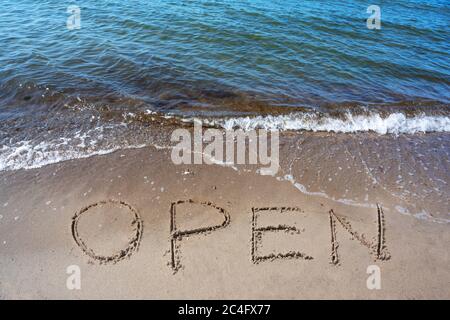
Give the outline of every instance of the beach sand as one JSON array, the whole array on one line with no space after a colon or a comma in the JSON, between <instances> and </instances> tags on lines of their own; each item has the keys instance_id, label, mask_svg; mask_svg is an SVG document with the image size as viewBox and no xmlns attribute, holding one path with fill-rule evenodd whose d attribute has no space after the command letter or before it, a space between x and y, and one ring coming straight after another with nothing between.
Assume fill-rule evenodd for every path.
<instances>
[{"instance_id":1,"label":"beach sand","mask_svg":"<svg viewBox=\"0 0 450 320\"><path fill-rule=\"evenodd\" d=\"M441 298L448 299L450 226L441 219L422 219L395 211L396 203L379 186L368 189L369 200L363 205L334 200L321 194L304 193L286 177L261 176L249 167L242 166L238 168L216 165L173 165L169 149L150 148L120 150L110 154L62 162L35 169L0 172L0 298L5 299L25 299L32 298L55 299L141 298L160 299L248 299L411 298L416 299ZM70 290L67 286L68 266L79 266L81 288ZM381 288L369 290L367 284L369 266L378 265L380 272ZM292 148L294 137L287 137L281 149L289 160L286 148ZM355 174L354 190L365 188ZM323 162L338 163L336 156L333 160L322 158ZM337 195L345 185L333 191Z\"/></svg>"}]
</instances>

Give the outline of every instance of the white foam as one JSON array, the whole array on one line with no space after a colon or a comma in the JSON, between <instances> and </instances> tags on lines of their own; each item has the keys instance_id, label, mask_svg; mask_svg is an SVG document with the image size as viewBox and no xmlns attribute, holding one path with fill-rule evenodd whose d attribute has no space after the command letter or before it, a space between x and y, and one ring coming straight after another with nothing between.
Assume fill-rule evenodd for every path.
<instances>
[{"instance_id":1,"label":"white foam","mask_svg":"<svg viewBox=\"0 0 450 320\"><path fill-rule=\"evenodd\" d=\"M4 145L0 150L0 171L4 171L24 169L33 169L60 162L75 159L87 158L92 156L108 154L120 149L140 148L146 145L136 145L122 146L116 145L110 146L101 142L104 140L103 133L105 129L115 130L116 126L103 126L94 128L85 132L78 131L70 137L61 137L53 139L49 141L42 141L38 142L30 140L19 141L10 145Z\"/></svg>"},{"instance_id":2,"label":"white foam","mask_svg":"<svg viewBox=\"0 0 450 320\"><path fill-rule=\"evenodd\" d=\"M353 115L350 113L346 113L343 118L335 118L322 116L316 113L293 113L286 115L270 116L243 117L231 118L223 120L214 120L213 123L222 127L228 130L239 128L245 130L263 129L270 130L302 130L318 132L319 131L344 133L363 132L367 132L372 131L381 134L399 134L403 133L408 134L432 132L450 132L450 117L442 116L417 115L412 117L408 117L402 113L394 113L384 118L380 114L374 113L367 115Z\"/></svg>"},{"instance_id":3,"label":"white foam","mask_svg":"<svg viewBox=\"0 0 450 320\"><path fill-rule=\"evenodd\" d=\"M287 115L247 117L238 117L234 118L201 120L204 124L219 126L229 130L238 128L249 130L261 128L268 130L297 130L338 132L345 133L373 131L382 134L388 134L438 132L450 132L450 118L446 116L417 115L413 117L408 117L401 113L394 113L384 118L375 113L367 115L353 115L348 113L342 118L325 117L315 113L292 113ZM10 145L3 145L0 149L0 171L38 168L46 165L68 160L110 153L119 149L136 148L144 147L144 145L119 146L109 147L97 145L98 140L103 140L103 131L109 127L96 127L93 131L83 133L79 132L71 137L63 137L56 140L37 143L32 141L23 141ZM182 118L182 122L199 121L198 119ZM76 145L70 144L74 139L78 141ZM163 149L168 147L154 146ZM126 126L123 122L120 126Z\"/></svg>"},{"instance_id":4,"label":"white foam","mask_svg":"<svg viewBox=\"0 0 450 320\"><path fill-rule=\"evenodd\" d=\"M84 152L75 150L54 150L55 145L51 143L46 143L42 142L33 146L30 141L22 141L17 146L5 147L0 154L0 171L9 170L30 169L39 168L51 164L74 159L86 158L92 156L106 154L116 151L119 148L113 148L105 150L101 150L88 152Z\"/></svg>"},{"instance_id":5,"label":"white foam","mask_svg":"<svg viewBox=\"0 0 450 320\"><path fill-rule=\"evenodd\" d=\"M371 208L375 208L376 206L377 205L366 203L360 203L350 199L337 199L333 197L331 197L325 193L323 192L315 192L307 190L307 188L302 184L296 181L292 175L288 174L286 175L281 177L277 177L278 182L279 181L287 181L291 183L294 187L304 194L313 196L317 196L341 203L351 206Z\"/></svg>"}]
</instances>

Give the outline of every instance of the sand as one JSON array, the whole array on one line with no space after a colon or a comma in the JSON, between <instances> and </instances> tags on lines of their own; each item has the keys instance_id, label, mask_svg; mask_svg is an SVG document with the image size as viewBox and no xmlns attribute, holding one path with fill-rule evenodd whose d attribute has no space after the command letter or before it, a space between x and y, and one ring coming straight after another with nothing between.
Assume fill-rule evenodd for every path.
<instances>
[{"instance_id":1,"label":"sand","mask_svg":"<svg viewBox=\"0 0 450 320\"><path fill-rule=\"evenodd\" d=\"M398 212L391 198L380 193L379 188L369 191L370 199L365 205L354 205L315 194L306 194L287 179L259 175L250 167L235 168L217 165L175 165L171 162L170 149L146 148L122 150L110 154L58 163L35 169L0 172L0 298L5 299L104 299L108 298L185 299L371 299L404 298L409 299L450 298L449 224L438 220L422 219ZM380 272L380 289L368 289L368 271L378 268ZM80 289L71 287L73 270L80 270Z\"/></svg>"}]
</instances>

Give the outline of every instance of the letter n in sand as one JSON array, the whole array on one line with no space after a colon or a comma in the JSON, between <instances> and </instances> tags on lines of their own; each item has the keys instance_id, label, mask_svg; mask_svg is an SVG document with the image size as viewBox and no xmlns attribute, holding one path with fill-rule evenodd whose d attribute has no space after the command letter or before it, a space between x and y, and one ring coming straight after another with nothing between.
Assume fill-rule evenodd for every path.
<instances>
[{"instance_id":1,"label":"letter n in sand","mask_svg":"<svg viewBox=\"0 0 450 320\"><path fill-rule=\"evenodd\" d=\"M376 239L369 241L365 238L363 234L360 234L353 229L350 223L343 218L338 216L333 210L329 211L330 226L331 232L331 263L337 265L339 264L340 260L338 253L339 244L337 240L336 231L336 222L338 222L351 236L353 240L357 240L360 244L366 247L370 250L370 254L377 260L389 260L390 255L387 249L385 238L385 224L383 208L377 204L377 234Z\"/></svg>"}]
</instances>

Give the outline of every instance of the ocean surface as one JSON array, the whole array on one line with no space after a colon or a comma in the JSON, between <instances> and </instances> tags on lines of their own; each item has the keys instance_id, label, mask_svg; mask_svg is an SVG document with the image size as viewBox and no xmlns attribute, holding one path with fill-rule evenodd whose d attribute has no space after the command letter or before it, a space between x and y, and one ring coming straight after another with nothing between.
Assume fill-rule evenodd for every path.
<instances>
[{"instance_id":1,"label":"ocean surface","mask_svg":"<svg viewBox=\"0 0 450 320\"><path fill-rule=\"evenodd\" d=\"M205 119L211 125L227 128L263 128L298 131L341 132L348 134L371 132L380 135L414 135L442 133L446 142L450 131L450 2L446 0L411 0L377 1L381 8L381 30L368 30L366 23L370 2L360 0L344 1L329 0L175 1L140 0L120 1L97 0L77 2L80 9L80 29L70 29L66 24L71 14L67 7L73 3L54 0L1 0L0 16L0 170L32 168L59 161L113 151L122 148L146 145L165 123L186 123L195 118Z\"/></svg>"}]
</instances>

